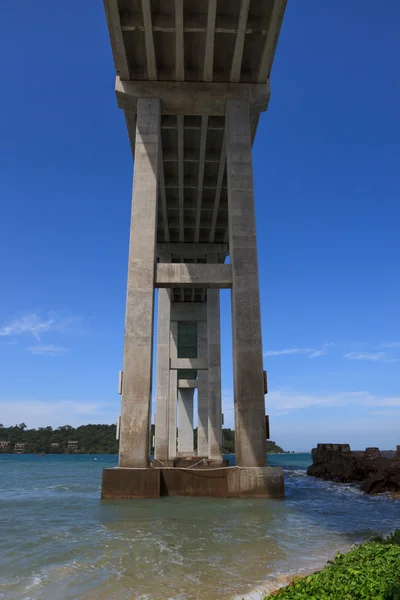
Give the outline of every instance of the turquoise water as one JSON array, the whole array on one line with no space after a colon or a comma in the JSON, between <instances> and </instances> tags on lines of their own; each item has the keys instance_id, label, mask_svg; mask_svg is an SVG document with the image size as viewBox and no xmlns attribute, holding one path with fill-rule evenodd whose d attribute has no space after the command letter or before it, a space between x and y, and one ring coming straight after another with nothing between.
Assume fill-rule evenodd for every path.
<instances>
[{"instance_id":1,"label":"turquoise water","mask_svg":"<svg viewBox=\"0 0 400 600\"><path fill-rule=\"evenodd\" d=\"M149 600L225 599L238 597L259 598L261 591L271 589L284 573L305 571L323 563L339 549L344 550L354 543L368 538L372 533L389 531L400 526L400 502L384 496L374 498L365 496L355 487L314 480L304 474L310 461L310 454L269 456L269 464L285 467L287 498L283 501L274 500L169 498L138 501L100 501L101 470L116 465L116 456L68 456L0 455L0 597L9 600Z\"/></svg>"}]
</instances>

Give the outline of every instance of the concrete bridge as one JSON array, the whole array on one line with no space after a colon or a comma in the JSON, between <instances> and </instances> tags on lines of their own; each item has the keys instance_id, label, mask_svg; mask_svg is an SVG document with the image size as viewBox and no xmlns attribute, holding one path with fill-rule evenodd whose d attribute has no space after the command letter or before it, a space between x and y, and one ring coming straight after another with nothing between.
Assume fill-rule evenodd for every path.
<instances>
[{"instance_id":1,"label":"concrete bridge","mask_svg":"<svg viewBox=\"0 0 400 600\"><path fill-rule=\"evenodd\" d=\"M270 96L269 77L287 0L104 0L116 72L116 94L119 107L124 111L134 162L120 431L119 468L104 471L102 497L156 497L163 494L250 496L283 496L283 471L267 466L264 386L258 270L251 149L261 112L267 109ZM222 287L231 289L236 453L237 468L227 468L222 461L220 318L219 291ZM149 439L151 411L154 288L158 288L158 334L155 433L155 460L150 466ZM193 396L198 389L198 449L195 457L193 445Z\"/></svg>"}]
</instances>

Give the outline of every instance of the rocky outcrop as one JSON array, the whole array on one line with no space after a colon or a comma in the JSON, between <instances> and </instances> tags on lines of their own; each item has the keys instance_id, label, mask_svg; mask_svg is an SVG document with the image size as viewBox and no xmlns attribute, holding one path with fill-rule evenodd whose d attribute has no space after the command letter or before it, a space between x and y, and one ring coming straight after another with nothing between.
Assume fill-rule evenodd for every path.
<instances>
[{"instance_id":1,"label":"rocky outcrop","mask_svg":"<svg viewBox=\"0 0 400 600\"><path fill-rule=\"evenodd\" d=\"M400 447L398 446L393 457L383 456L378 448L367 448L364 453L351 451L349 444L318 444L316 448L312 450L313 463L307 471L308 475L314 476L326 480L330 480L348 483L360 483L362 490L369 494L375 494L385 492L391 492L395 495L400 494Z\"/></svg>"}]
</instances>

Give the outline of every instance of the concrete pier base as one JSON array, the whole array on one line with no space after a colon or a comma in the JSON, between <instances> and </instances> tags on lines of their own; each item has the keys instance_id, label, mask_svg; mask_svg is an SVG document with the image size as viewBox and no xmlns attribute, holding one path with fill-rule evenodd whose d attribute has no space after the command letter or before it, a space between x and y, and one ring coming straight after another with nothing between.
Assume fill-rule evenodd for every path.
<instances>
[{"instance_id":1,"label":"concrete pier base","mask_svg":"<svg viewBox=\"0 0 400 600\"><path fill-rule=\"evenodd\" d=\"M119 468L103 470L102 491L102 499L126 499L155 498L169 496L221 497L241 497L284 498L284 482L283 469L278 467L244 467L200 468L154 467L145 469L135 469Z\"/></svg>"},{"instance_id":2,"label":"concrete pier base","mask_svg":"<svg viewBox=\"0 0 400 600\"><path fill-rule=\"evenodd\" d=\"M103 469L102 478L102 488L101 499L127 499L156 498L160 498L160 469L146 468L120 468Z\"/></svg>"},{"instance_id":3,"label":"concrete pier base","mask_svg":"<svg viewBox=\"0 0 400 600\"><path fill-rule=\"evenodd\" d=\"M229 461L220 459L221 460L210 459L206 457L196 457L198 456L192 458L188 457L176 457L175 459L171 459L160 462L160 461L155 460L151 462L150 466L156 468L170 467L185 468L214 468L229 467Z\"/></svg>"}]
</instances>

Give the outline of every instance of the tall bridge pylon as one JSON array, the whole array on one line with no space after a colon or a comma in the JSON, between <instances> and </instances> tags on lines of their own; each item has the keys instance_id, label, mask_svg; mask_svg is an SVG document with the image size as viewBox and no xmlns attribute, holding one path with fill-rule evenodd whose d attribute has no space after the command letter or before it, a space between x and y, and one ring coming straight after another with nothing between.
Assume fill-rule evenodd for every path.
<instances>
[{"instance_id":1,"label":"tall bridge pylon","mask_svg":"<svg viewBox=\"0 0 400 600\"><path fill-rule=\"evenodd\" d=\"M270 96L269 77L287 0L104 0L116 72L116 94L119 107L124 111L134 164L121 407L119 467L103 471L102 498L157 497L161 495L248 496L283 497L283 470L267 466L263 361L252 163L252 146L261 112L267 109ZM221 356L220 345L220 308L219 289L231 289L236 467L228 467L222 458ZM155 458L150 463L150 440L154 298L158 287ZM193 443L193 408L196 389L198 414L198 446L195 454Z\"/></svg>"}]
</instances>

